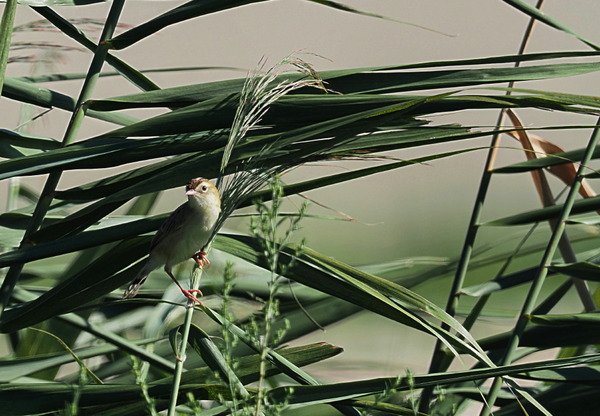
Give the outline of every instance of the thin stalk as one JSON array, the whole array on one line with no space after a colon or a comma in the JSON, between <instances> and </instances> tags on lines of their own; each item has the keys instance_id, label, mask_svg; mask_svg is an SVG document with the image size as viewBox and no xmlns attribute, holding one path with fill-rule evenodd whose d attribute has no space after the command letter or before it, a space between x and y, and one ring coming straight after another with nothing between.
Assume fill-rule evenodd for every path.
<instances>
[{"instance_id":1,"label":"thin stalk","mask_svg":"<svg viewBox=\"0 0 600 416\"><path fill-rule=\"evenodd\" d=\"M63 147L68 145L74 141L78 133L85 115L85 101L91 98L107 54L109 46L107 42L113 35L119 19L125 0L115 0L112 4L97 48L91 63L74 111L72 115L61 144ZM62 173L60 170L49 174L29 224L25 232L19 248L29 247L28 237L38 230L43 221L51 203ZM9 269L0 289L0 319L9 302L13 291L20 276L24 263L14 265Z\"/></svg>"},{"instance_id":2,"label":"thin stalk","mask_svg":"<svg viewBox=\"0 0 600 416\"><path fill-rule=\"evenodd\" d=\"M542 170L534 170L530 172L539 197L544 207L555 206L556 202L547 179L545 172ZM584 280L576 278L572 278L574 284L577 292L586 312L594 311L596 308L594 300L591 295L587 284ZM558 248L565 263L573 263L577 261L576 255L572 245L566 232L564 232L560 239ZM517 135L525 151L528 160L533 160L538 157L526 131L519 131ZM519 119L511 112L508 113L514 126L522 129L523 127ZM557 224L556 219L551 219L548 221L551 230L555 229Z\"/></svg>"},{"instance_id":3,"label":"thin stalk","mask_svg":"<svg viewBox=\"0 0 600 416\"><path fill-rule=\"evenodd\" d=\"M57 27L61 32L70 37L83 46L91 51L95 51L98 45L83 32L50 8L45 7L33 7L31 8ZM157 85L144 75L119 58L109 53L106 56L106 63L110 65L132 83L142 90L147 91L160 89Z\"/></svg>"},{"instance_id":4,"label":"thin stalk","mask_svg":"<svg viewBox=\"0 0 600 416\"><path fill-rule=\"evenodd\" d=\"M600 137L600 129L597 125L593 132L572 185L567 196L559 217L541 261L536 275L531 286L524 304L514 329L511 334L508 344L500 365L505 365L512 362L514 354L519 344L520 339L528 323L528 317L532 312L548 272L548 268L559 244L565 229L567 220L577 196L586 167L590 161L597 144ZM487 401L487 405L482 409L481 416L488 416L497 398L503 382L502 378L496 376L490 389Z\"/></svg>"},{"instance_id":5,"label":"thin stalk","mask_svg":"<svg viewBox=\"0 0 600 416\"><path fill-rule=\"evenodd\" d=\"M502 277L515 258L529 239L539 224L534 224L516 246L512 253L503 264L494 277L496 279ZM478 301L464 321L463 325L469 332L475 323L492 294L486 294L478 299ZM450 363L445 363L449 367Z\"/></svg>"},{"instance_id":6,"label":"thin stalk","mask_svg":"<svg viewBox=\"0 0 600 416\"><path fill-rule=\"evenodd\" d=\"M17 0L7 0L4 9L0 23L0 96L2 91L10 48L15 15L16 15Z\"/></svg>"},{"instance_id":7,"label":"thin stalk","mask_svg":"<svg viewBox=\"0 0 600 416\"><path fill-rule=\"evenodd\" d=\"M260 416L262 413L261 408L265 396L266 390L265 386L268 358L270 350L270 345L272 325L276 317L277 311L275 295L277 287L277 280L279 276L275 272L275 267L277 267L278 257L278 252L274 254L273 259L275 264L271 264L271 275L269 289L269 296L266 306L264 322L264 331L260 339L259 352L260 356L259 373L259 379L257 391L256 406L254 416Z\"/></svg>"},{"instance_id":8,"label":"thin stalk","mask_svg":"<svg viewBox=\"0 0 600 416\"><path fill-rule=\"evenodd\" d=\"M472 255L485 200L491 182L492 172L499 147L501 134L499 130L505 118L505 113L502 109L498 116L483 171L473 210L470 218L467 232L457 268L447 300L446 311L450 316L455 316L459 300L459 294L464 284L470 260ZM433 373L445 371L449 365L443 350L443 343L437 338L428 373ZM428 413L431 396L433 392L433 387L423 389L418 410L423 413ZM523 54L533 31L536 19L531 18L526 29L518 51L519 55ZM512 94L510 90L514 85L512 81L508 85L509 90L504 94L508 96ZM540 8L545 0L538 0L536 8ZM446 324L441 324L444 330L450 329ZM519 68L520 62L516 61L514 66Z\"/></svg>"},{"instance_id":9,"label":"thin stalk","mask_svg":"<svg viewBox=\"0 0 600 416\"><path fill-rule=\"evenodd\" d=\"M586 312L592 312L596 310L596 305L589 289L587 282L578 278L572 277L571 280ZM577 262L577 258L574 249L566 232L563 232L559 239L558 248L564 261L567 263L573 263ZM551 229L555 229L557 225L555 220L550 220Z\"/></svg>"},{"instance_id":10,"label":"thin stalk","mask_svg":"<svg viewBox=\"0 0 600 416\"><path fill-rule=\"evenodd\" d=\"M175 367L173 373L173 377L170 400L168 409L168 416L177 416L176 410L182 376L184 369L184 364L187 354L187 348L194 311L194 301L188 300L187 306L182 327L180 342L178 351L176 351L176 358ZM199 288L203 269L196 265L193 271L191 281L191 288L195 290ZM206 250L208 253L208 248Z\"/></svg>"}]
</instances>

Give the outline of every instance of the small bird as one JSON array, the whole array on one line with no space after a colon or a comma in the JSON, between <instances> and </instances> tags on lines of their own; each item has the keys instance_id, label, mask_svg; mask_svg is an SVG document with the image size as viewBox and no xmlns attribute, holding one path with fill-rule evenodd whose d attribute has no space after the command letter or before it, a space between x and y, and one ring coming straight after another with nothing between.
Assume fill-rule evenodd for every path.
<instances>
[{"instance_id":1,"label":"small bird","mask_svg":"<svg viewBox=\"0 0 600 416\"><path fill-rule=\"evenodd\" d=\"M211 235L221 210L221 204L220 195L215 185L207 179L201 178L194 178L186 186L187 202L179 206L163 223L152 240L148 260L130 284L124 294L123 298L130 298L136 295L140 287L146 280L150 272L164 265L164 270L177 285L185 296L193 302L201 303L192 293L203 294L198 290L185 290L172 274L172 267L190 258L194 259L200 267L210 264L203 249Z\"/></svg>"}]
</instances>

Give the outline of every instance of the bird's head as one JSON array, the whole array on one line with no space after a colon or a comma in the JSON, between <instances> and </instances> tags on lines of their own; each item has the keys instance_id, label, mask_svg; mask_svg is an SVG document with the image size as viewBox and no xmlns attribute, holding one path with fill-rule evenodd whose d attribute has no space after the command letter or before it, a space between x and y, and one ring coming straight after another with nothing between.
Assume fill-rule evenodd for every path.
<instances>
[{"instance_id":1,"label":"bird's head","mask_svg":"<svg viewBox=\"0 0 600 416\"><path fill-rule=\"evenodd\" d=\"M215 185L209 180L202 178L194 178L186 186L186 194L191 205L200 209L212 209L220 212L221 201L219 192Z\"/></svg>"}]
</instances>

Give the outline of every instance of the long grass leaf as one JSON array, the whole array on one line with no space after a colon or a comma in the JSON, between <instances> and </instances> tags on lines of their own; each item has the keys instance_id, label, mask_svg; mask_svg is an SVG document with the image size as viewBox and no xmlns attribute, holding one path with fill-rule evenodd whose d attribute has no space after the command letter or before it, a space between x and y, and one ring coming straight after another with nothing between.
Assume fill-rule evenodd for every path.
<instances>
[{"instance_id":1,"label":"long grass leaf","mask_svg":"<svg viewBox=\"0 0 600 416\"><path fill-rule=\"evenodd\" d=\"M97 49L97 44L84 33L66 19L61 16L54 10L48 7L35 7L34 10L54 24L60 31L88 49L93 52ZM112 66L125 78L143 90L151 90L160 89L157 85L139 71L134 68L119 58L112 54L108 53L106 57L106 62ZM83 4L88 1L95 2L95 0L83 0ZM68 2L70 0L58 0Z\"/></svg>"},{"instance_id":2,"label":"long grass leaf","mask_svg":"<svg viewBox=\"0 0 600 416\"><path fill-rule=\"evenodd\" d=\"M449 372L437 374L419 375L413 375L399 379L385 378L317 386L294 386L294 388L280 387L272 390L270 396L274 401L282 403L287 399L291 403L326 403L334 401L352 399L385 391L393 386L394 390L401 391L408 391L434 385L445 385L459 382L481 380L497 376L506 376L517 377L522 373L526 373L532 371L573 366L581 364L598 362L600 357L597 353L587 356L568 359L551 360L533 363L511 365L487 369L472 369L465 371Z\"/></svg>"},{"instance_id":3,"label":"long grass leaf","mask_svg":"<svg viewBox=\"0 0 600 416\"><path fill-rule=\"evenodd\" d=\"M157 17L145 23L139 25L115 37L110 41L112 48L121 49L128 47L141 40L171 25L204 15L213 13L253 3L261 2L267 0L204 0L200 2L196 1L190 1L168 11Z\"/></svg>"},{"instance_id":4,"label":"long grass leaf","mask_svg":"<svg viewBox=\"0 0 600 416\"><path fill-rule=\"evenodd\" d=\"M555 19L545 14L535 7L534 7L522 0L503 0L504 2L521 11L531 17L548 25L549 26L574 36L588 46L596 50L600 50L600 46L599 46L583 37Z\"/></svg>"},{"instance_id":5,"label":"long grass leaf","mask_svg":"<svg viewBox=\"0 0 600 416\"><path fill-rule=\"evenodd\" d=\"M2 95L15 100L25 103L33 104L45 108L52 108L54 107L69 111L74 111L76 107L76 100L71 97L50 89L28 82L18 79L8 77L5 81ZM126 114L98 112L91 110L86 115L94 118L120 125L131 125L139 120Z\"/></svg>"},{"instance_id":6,"label":"long grass leaf","mask_svg":"<svg viewBox=\"0 0 600 416\"><path fill-rule=\"evenodd\" d=\"M529 224L556 218L560 215L563 206L562 204L534 210L486 222L481 225L485 226L508 226ZM571 214L577 214L600 210L600 197L593 197L575 201Z\"/></svg>"}]
</instances>

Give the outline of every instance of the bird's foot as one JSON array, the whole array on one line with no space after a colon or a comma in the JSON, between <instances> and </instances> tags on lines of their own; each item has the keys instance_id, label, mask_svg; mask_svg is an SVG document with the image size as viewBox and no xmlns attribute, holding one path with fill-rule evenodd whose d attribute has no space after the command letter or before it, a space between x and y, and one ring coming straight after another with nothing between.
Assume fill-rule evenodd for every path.
<instances>
[{"instance_id":1,"label":"bird's foot","mask_svg":"<svg viewBox=\"0 0 600 416\"><path fill-rule=\"evenodd\" d=\"M192 289L188 290L181 288L181 290L183 294L186 298L192 302L192 306L195 302L196 303L200 304L198 305L204 307L203 303L194 296L193 293L196 293L203 297L203 293L200 290L196 289Z\"/></svg>"},{"instance_id":2,"label":"bird's foot","mask_svg":"<svg viewBox=\"0 0 600 416\"><path fill-rule=\"evenodd\" d=\"M203 251L198 251L200 252L195 253L192 257L196 262L200 268L203 268L210 265L210 262L207 257L207 253Z\"/></svg>"}]
</instances>

